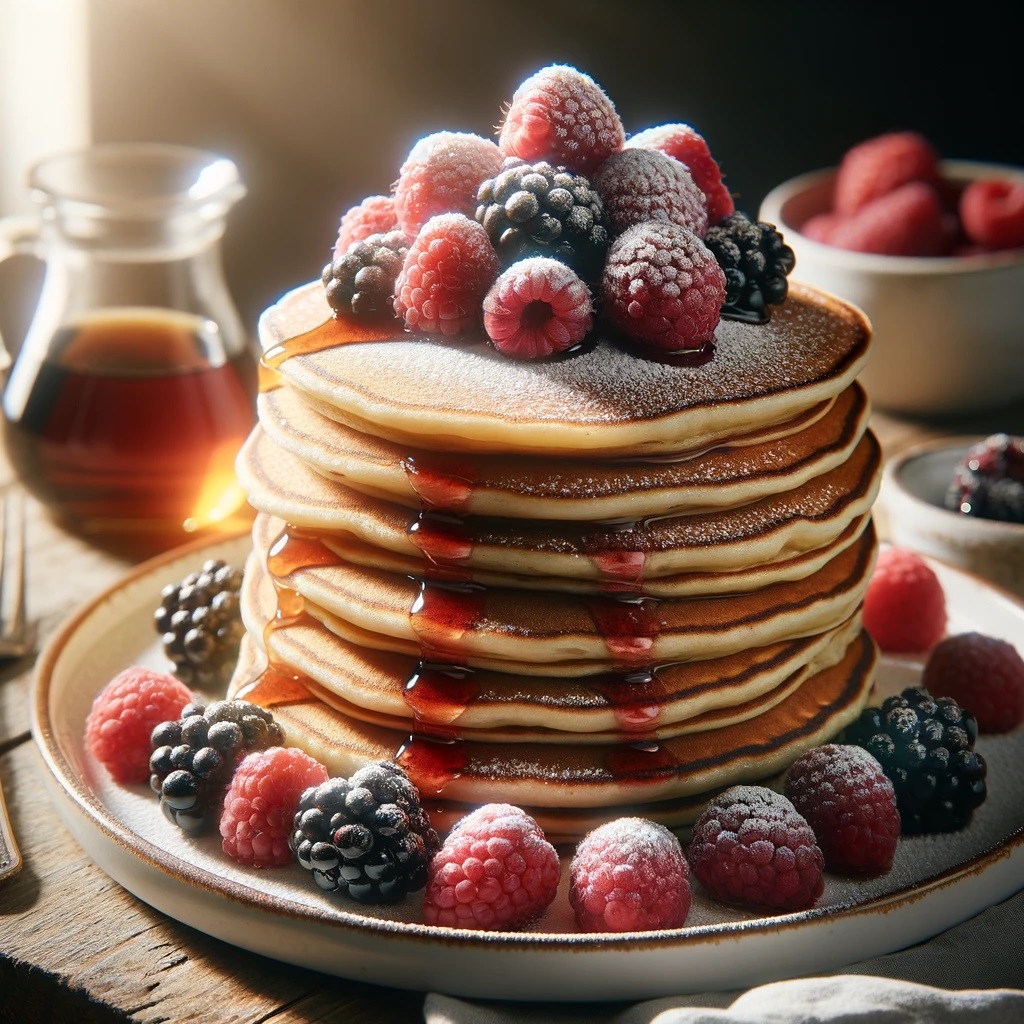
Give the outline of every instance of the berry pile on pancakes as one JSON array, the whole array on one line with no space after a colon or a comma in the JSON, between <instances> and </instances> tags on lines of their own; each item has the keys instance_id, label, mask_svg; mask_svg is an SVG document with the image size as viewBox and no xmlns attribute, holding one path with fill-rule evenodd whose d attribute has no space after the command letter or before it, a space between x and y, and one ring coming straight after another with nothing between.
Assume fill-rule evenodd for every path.
<instances>
[{"instance_id":1,"label":"berry pile on pancakes","mask_svg":"<svg viewBox=\"0 0 1024 1024\"><path fill-rule=\"evenodd\" d=\"M761 295L752 275L711 290L705 232L717 230L715 253L737 217L702 162L700 174L718 220L664 232L662 214L640 202L637 223L607 227L609 252L628 231L640 253L647 228L671 249L644 266L686 267L673 241L683 231L687 253L703 248L693 279L706 325L708 295L718 294L711 336L695 335L684 322L657 336L652 290L643 291L642 335L632 344L621 315L608 317L600 269L580 281L594 303L587 319L551 300L551 326L520 310L530 344L518 350L505 344L524 287L542 303L552 261L518 237L511 256L496 245L491 291L474 316L462 302L457 332L423 327L440 322L428 288L459 289L458 245L475 213L459 208L429 215L430 188L396 190L426 220L414 235L375 198L362 235L344 243L352 261L286 296L260 319L264 360L257 426L238 458L237 473L257 514L241 597L246 638L229 694L270 706L288 736L338 775L374 760L395 760L409 772L440 830L480 803L507 802L528 810L549 836L574 839L606 820L637 813L676 828L693 821L712 794L733 783L770 780L808 749L831 739L861 711L873 679L876 651L859 618L877 544L869 513L879 482L880 455L857 376L868 355L870 331L859 310L794 282L736 315L738 295ZM575 131L612 149L566 171L598 182L580 191L600 221L602 181L612 180L621 219L623 175L601 173L601 164L630 146L602 121L602 131ZM517 92L507 115L515 123L521 94L563 128L565 110L608 120L610 104L567 102L541 71ZM354 259L375 270L364 278L377 290L388 266L394 302L385 309L362 293L362 313L324 299L344 293ZM542 175L522 172L522 160L565 163L566 153L537 153L538 137L502 131L500 156L519 165L517 180L543 190ZM559 317L587 325L581 340L554 352L534 343L559 334ZM419 147L409 161L417 187L439 169L443 157ZM623 256L608 287L620 295L631 289ZM456 162L462 173L494 174L485 160ZM474 237L473 290L481 289L480 238ZM741 238L778 242L746 221ZM442 273L434 274L438 236L445 241ZM494 180L479 185L493 206ZM671 351L657 337L685 340ZM577 71L579 89L598 88Z\"/></svg>"}]
</instances>

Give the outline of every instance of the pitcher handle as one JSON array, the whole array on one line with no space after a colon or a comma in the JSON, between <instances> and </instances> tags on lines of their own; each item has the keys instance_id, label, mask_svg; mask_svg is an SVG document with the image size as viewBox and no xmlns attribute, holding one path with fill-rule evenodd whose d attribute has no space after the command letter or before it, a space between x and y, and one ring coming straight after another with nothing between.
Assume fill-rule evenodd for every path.
<instances>
[{"instance_id":1,"label":"pitcher handle","mask_svg":"<svg viewBox=\"0 0 1024 1024\"><path fill-rule=\"evenodd\" d=\"M41 222L39 217L28 214L0 217L0 262L17 255L27 255L42 259L41 240ZM0 337L0 372L5 372L11 366L11 358L1 335Z\"/></svg>"}]
</instances>

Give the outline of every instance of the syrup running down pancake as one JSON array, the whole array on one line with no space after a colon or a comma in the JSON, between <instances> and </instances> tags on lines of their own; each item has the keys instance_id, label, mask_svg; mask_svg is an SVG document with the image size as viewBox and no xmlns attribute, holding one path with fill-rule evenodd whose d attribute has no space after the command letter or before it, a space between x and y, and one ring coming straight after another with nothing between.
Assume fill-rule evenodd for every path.
<instances>
[{"instance_id":1,"label":"syrup running down pancake","mask_svg":"<svg viewBox=\"0 0 1024 1024\"><path fill-rule=\"evenodd\" d=\"M318 286L299 288L265 313L260 326L265 353L257 427L237 459L239 477L258 513L241 597L247 640L229 692L272 708L289 738L341 775L378 758L397 760L415 781L441 827L480 802L507 801L527 808L555 837L572 838L622 813L639 813L677 828L691 822L711 793L733 783L770 780L809 747L834 737L866 702L877 652L860 624L860 609L878 545L870 516L879 481L880 451L868 425L868 403L855 379L867 356L870 331L861 313L836 298L796 284L766 324L721 321L707 358L661 362L639 357L598 332L577 350L543 362L506 359L481 334L444 340L326 315Z\"/></svg>"}]
</instances>

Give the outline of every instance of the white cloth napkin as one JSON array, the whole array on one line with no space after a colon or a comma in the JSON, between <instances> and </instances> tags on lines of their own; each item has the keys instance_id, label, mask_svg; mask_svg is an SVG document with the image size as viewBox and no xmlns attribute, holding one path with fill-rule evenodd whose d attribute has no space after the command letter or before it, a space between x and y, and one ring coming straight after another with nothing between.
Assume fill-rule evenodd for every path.
<instances>
[{"instance_id":1,"label":"white cloth napkin","mask_svg":"<svg viewBox=\"0 0 1024 1024\"><path fill-rule=\"evenodd\" d=\"M606 1004L513 1003L470 1001L432 993L427 996L424 1009L426 1024L687 1024L944 1024L1023 1024L1024 1013L1024 891L926 943L856 964L830 975L776 982L748 990L669 997L630 1005Z\"/></svg>"}]
</instances>

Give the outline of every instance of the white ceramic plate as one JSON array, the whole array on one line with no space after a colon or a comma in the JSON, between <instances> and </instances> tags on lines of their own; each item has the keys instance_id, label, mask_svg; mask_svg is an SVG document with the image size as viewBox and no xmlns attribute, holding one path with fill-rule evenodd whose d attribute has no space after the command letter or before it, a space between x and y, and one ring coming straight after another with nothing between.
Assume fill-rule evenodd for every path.
<instances>
[{"instance_id":1,"label":"white ceramic plate","mask_svg":"<svg viewBox=\"0 0 1024 1024\"><path fill-rule=\"evenodd\" d=\"M161 587L196 569L205 557L221 557L240 565L250 543L245 536L216 546L185 548L144 565L71 617L48 645L38 662L34 701L34 734L48 769L48 789L66 826L100 867L139 898L172 917L237 946L305 967L361 981L468 996L523 1000L641 999L688 992L738 988L837 968L927 939L1024 887L1024 781L1018 768L1024 757L1024 727L1005 737L981 739L979 746L989 764L990 796L962 834L903 839L892 871L883 878L862 883L831 877L816 909L766 918L716 904L696 889L688 926L674 932L594 936L575 933L567 898L565 870L558 898L534 930L524 933L485 933L424 926L418 897L411 897L396 908L364 908L320 891L299 867L259 871L239 866L221 854L216 836L191 840L164 820L147 788L118 788L83 747L84 722L95 693L115 674L132 663L168 669L151 623ZM1024 606L977 579L935 563L948 596L952 630L977 629L1024 645ZM882 688L892 691L917 682L919 663L888 660L881 669Z\"/></svg>"}]
</instances>

